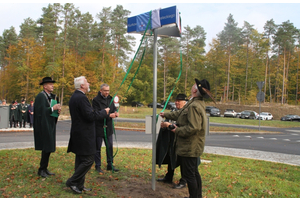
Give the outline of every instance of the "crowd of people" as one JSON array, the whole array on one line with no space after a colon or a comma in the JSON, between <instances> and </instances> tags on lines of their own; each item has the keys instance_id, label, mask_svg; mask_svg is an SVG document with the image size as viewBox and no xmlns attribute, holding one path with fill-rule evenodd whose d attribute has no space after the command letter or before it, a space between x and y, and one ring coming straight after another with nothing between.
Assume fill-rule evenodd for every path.
<instances>
[{"instance_id":1,"label":"crowd of people","mask_svg":"<svg viewBox=\"0 0 300 200\"><path fill-rule=\"evenodd\" d=\"M191 98L187 99L185 94L178 94L175 103L177 109L167 113L161 111L160 116L167 119L161 123L161 127L157 141L157 148L156 163L160 168L162 164L168 164L168 172L164 177L156 180L165 183L173 183L174 169L180 166L181 177L179 183L173 187L179 189L188 186L189 197L197 198L202 197L202 183L198 168L200 161L200 157L204 150L205 138L205 134L207 127L207 120L205 110L204 98L210 98L215 102L210 92L210 86L208 81L204 79L200 81L195 78L195 83L191 89ZM74 79L74 86L75 90L69 101L69 109L71 117L71 124L70 137L67 152L71 152L75 154L75 170L72 176L66 181L66 185L74 192L78 194L93 190L85 187L85 176L95 162L95 170L100 173L104 173L101 167L101 148L103 140L106 146L107 170L119 171L113 164L113 133L112 120L119 115L110 95L109 85L102 84L97 96L93 99L92 106L86 95L90 90L88 81L83 75ZM36 96L34 105L32 101L30 105L25 104L25 99L22 99L20 105L14 100L10 106L10 126L18 127L25 127L27 121L31 128L33 125L35 150L41 150L41 155L40 166L38 170L38 175L44 177L56 175L48 170L50 156L56 149L56 127L58 116L61 111L61 107L58 97L52 93L54 89L54 85L55 81L50 77L45 77L39 84L43 86L43 90Z\"/></svg>"},{"instance_id":2,"label":"crowd of people","mask_svg":"<svg viewBox=\"0 0 300 200\"><path fill-rule=\"evenodd\" d=\"M26 128L26 126L28 123L30 128L34 127L33 126L34 108L34 103L32 100L29 105L25 103L26 99L22 97L21 102L22 103L18 103L17 100L12 101L12 102L9 106L9 127L12 128ZM1 105L3 106L7 106L6 101L4 98Z\"/></svg>"}]
</instances>

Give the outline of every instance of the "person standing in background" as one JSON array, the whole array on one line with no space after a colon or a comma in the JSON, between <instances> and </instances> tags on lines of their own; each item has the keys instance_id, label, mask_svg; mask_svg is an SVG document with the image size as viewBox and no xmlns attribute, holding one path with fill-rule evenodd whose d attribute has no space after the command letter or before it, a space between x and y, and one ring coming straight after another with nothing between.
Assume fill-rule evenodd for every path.
<instances>
[{"instance_id":1,"label":"person standing in background","mask_svg":"<svg viewBox=\"0 0 300 200\"><path fill-rule=\"evenodd\" d=\"M22 128L22 124L23 124L23 128L25 128L27 120L27 107L28 107L26 103L25 104L25 99L21 99L21 105L20 103L18 107L19 111L19 118L20 128Z\"/></svg>"},{"instance_id":2,"label":"person standing in background","mask_svg":"<svg viewBox=\"0 0 300 200\"><path fill-rule=\"evenodd\" d=\"M34 104L33 103L35 102L31 101L29 106L28 107L28 113L27 118L28 116L28 121L26 121L30 124L30 128L32 128L33 124L33 120L34 110Z\"/></svg>"}]
</instances>

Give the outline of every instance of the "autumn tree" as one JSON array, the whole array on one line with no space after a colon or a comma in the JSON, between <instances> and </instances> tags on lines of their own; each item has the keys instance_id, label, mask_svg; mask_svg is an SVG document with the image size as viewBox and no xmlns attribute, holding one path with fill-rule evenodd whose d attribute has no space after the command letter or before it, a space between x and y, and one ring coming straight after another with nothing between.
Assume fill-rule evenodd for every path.
<instances>
[{"instance_id":1,"label":"autumn tree","mask_svg":"<svg viewBox=\"0 0 300 200\"><path fill-rule=\"evenodd\" d=\"M227 19L227 23L225 23L224 31L223 29L217 36L221 43L221 45L225 51L227 56L227 73L226 71L227 79L227 84L225 89L224 87L224 100L228 101L229 92L230 78L231 59L232 55L234 55L242 42L241 37L241 29L237 27L238 23L236 23L234 19L232 14L230 14Z\"/></svg>"}]
</instances>

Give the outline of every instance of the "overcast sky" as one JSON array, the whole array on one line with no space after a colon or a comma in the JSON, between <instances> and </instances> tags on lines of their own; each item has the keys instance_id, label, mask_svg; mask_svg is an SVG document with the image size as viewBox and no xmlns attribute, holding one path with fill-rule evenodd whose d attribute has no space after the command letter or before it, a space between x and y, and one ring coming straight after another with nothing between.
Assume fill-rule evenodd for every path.
<instances>
[{"instance_id":1,"label":"overcast sky","mask_svg":"<svg viewBox=\"0 0 300 200\"><path fill-rule=\"evenodd\" d=\"M89 12L96 20L96 14L101 12L102 8L111 6L112 10L118 5L123 5L123 8L131 11L131 16L133 16L144 13L157 8L165 8L176 5L181 13L182 27L184 27L188 25L193 28L197 25L202 26L207 34L206 46L208 51L208 45L216 35L222 31L230 13L233 15L234 20L238 23L238 27L242 27L245 21L246 21L253 25L259 32L263 32L263 27L267 20L273 19L277 25L288 20L293 23L296 28L300 29L300 5L300 1L284 1L287 3L271 3L275 1L259 1L259 3L234 3L218 3L222 1L213 1L217 3L207 3L207 1L196 1L200 3L193 3L189 0L185 1L160 1L154 0L153 3L147 3L150 1L136 1L102 0L98 0L96 4L92 1L89 0L85 1L71 2L83 13ZM13 25L16 29L17 33L19 33L19 26L23 23L25 19L29 17L36 21L42 14L42 8L53 2L38 1L42 3L33 2L21 3L21 1L7 1L0 0L0 33L2 37L4 29L8 29ZM62 4L67 3L59 1ZM299 2L299 3L289 3L291 2ZM134 3L136 2L144 2L142 3ZM165 3L157 3L159 2L167 2ZM2 3L4 2L11 2L9 3Z\"/></svg>"}]
</instances>

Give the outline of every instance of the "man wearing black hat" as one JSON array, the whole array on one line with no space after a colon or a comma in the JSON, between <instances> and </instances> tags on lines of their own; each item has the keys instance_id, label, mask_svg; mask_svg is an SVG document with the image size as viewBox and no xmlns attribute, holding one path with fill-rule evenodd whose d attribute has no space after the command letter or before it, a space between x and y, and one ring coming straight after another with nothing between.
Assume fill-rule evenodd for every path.
<instances>
[{"instance_id":1,"label":"man wearing black hat","mask_svg":"<svg viewBox=\"0 0 300 200\"><path fill-rule=\"evenodd\" d=\"M45 177L49 175L56 175L47 170L51 152L55 152L56 148L56 129L57 117L53 116L53 112L57 110L59 114L61 110L60 104L58 104L58 98L52 93L54 89L54 85L52 84L56 82L49 77L45 77L39 85L43 85L43 91L38 94L35 99L34 110L34 122L33 124L34 134L35 150L42 150L41 156L40 167L38 171L38 175ZM57 103L53 105L52 101Z\"/></svg>"},{"instance_id":2,"label":"man wearing black hat","mask_svg":"<svg viewBox=\"0 0 300 200\"><path fill-rule=\"evenodd\" d=\"M20 128L22 128L22 123L23 125L24 129L26 124L27 118L27 107L28 107L26 103L25 105L25 99L21 99L21 104L20 104L18 109L19 111L19 118Z\"/></svg>"},{"instance_id":3,"label":"man wearing black hat","mask_svg":"<svg viewBox=\"0 0 300 200\"><path fill-rule=\"evenodd\" d=\"M160 117L165 117L172 120L176 120L176 123L171 131L175 133L175 139L176 143L175 145L177 157L178 160L182 169L182 177L187 181L190 198L202 198L202 186L201 177L199 173L198 168L197 157L201 156L204 150L205 138L205 134L207 127L207 119L205 109L205 104L203 98L211 97L214 102L215 102L210 92L210 86L208 81L204 79L200 81L198 79L194 79L196 83L192 86L191 91L192 98L181 110L173 112L165 113L160 113Z\"/></svg>"},{"instance_id":4,"label":"man wearing black hat","mask_svg":"<svg viewBox=\"0 0 300 200\"><path fill-rule=\"evenodd\" d=\"M161 122L161 126L157 140L156 149L156 164L158 164L160 168L162 164L168 164L168 171L166 175L162 178L158 178L157 181L167 183L172 183L175 169L179 166L179 165L178 161L176 164L176 158L174 146L174 140L175 134L168 128L167 127L171 124L170 120L166 119L165 122ZM184 94L178 94L175 101L176 109L175 111L181 109L186 103L186 95ZM186 187L186 183L185 179L181 178L179 182L179 183L174 186L175 189L180 189Z\"/></svg>"}]
</instances>

